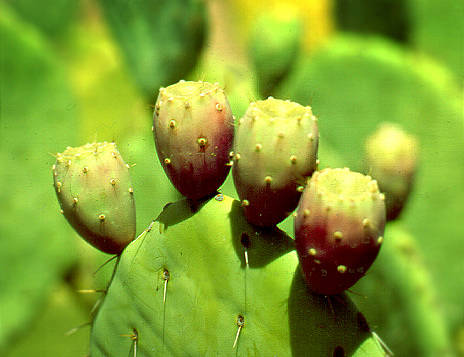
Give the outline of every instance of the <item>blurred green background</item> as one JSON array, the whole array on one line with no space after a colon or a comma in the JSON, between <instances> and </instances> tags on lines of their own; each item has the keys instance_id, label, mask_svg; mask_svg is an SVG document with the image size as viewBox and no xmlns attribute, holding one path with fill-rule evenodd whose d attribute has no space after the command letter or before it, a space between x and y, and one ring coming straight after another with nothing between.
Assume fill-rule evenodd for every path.
<instances>
[{"instance_id":1,"label":"blurred green background","mask_svg":"<svg viewBox=\"0 0 464 357\"><path fill-rule=\"evenodd\" d=\"M251 101L272 95L311 106L319 119L321 135L319 159L322 167L348 166L354 170L363 170L363 141L384 121L395 122L419 138L421 157L413 193L400 219L386 229L385 246L371 272L354 287L352 298L367 317L372 327L399 356L464 355L464 226L462 222L464 195L464 0L254 0L42 0L2 0L0 4L0 154L3 164L0 198L0 356L86 356L91 318L102 294L79 291L106 288L114 262L93 273L110 257L82 242L61 216L52 185L51 169L56 151L94 141L115 140L126 162L137 164L132 171L139 232L156 217L166 203L180 198L166 178L156 157L151 132L152 108L159 88L183 79L218 81L225 88L235 116L239 119ZM229 177L222 191L237 197ZM406 237L398 244L389 243L388 235ZM292 236L291 219L280 224Z\"/></svg>"}]
</instances>

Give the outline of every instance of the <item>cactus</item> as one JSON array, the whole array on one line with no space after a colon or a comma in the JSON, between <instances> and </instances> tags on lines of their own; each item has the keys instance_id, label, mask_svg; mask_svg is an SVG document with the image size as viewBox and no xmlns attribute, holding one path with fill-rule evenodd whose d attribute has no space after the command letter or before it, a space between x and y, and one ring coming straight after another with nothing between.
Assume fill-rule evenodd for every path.
<instances>
[{"instance_id":1,"label":"cactus","mask_svg":"<svg viewBox=\"0 0 464 357\"><path fill-rule=\"evenodd\" d=\"M302 19L295 15L281 12L277 13L265 13L260 15L254 24L250 40L248 51L254 66L257 77L257 81L260 93L264 97L271 95L276 85L289 73L301 51L303 30Z\"/></svg>"},{"instance_id":2,"label":"cactus","mask_svg":"<svg viewBox=\"0 0 464 357\"><path fill-rule=\"evenodd\" d=\"M229 157L234 134L232 114L227 99L219 85L206 82L181 81L176 84L161 89L155 106L153 131L159 159L166 173L175 187L185 196L192 199L198 199L214 193L225 180L230 170Z\"/></svg>"},{"instance_id":3,"label":"cactus","mask_svg":"<svg viewBox=\"0 0 464 357\"><path fill-rule=\"evenodd\" d=\"M168 205L156 220L123 252L102 306L97 315L92 329L91 356L140 355L146 356L219 355L224 356L293 355L336 356L340 355L365 356L384 356L384 352L377 345L363 317L344 294L330 300L322 296L309 293L300 273L292 239L278 230L257 230L246 222L239 202L221 194L194 207L188 199Z\"/></svg>"},{"instance_id":4,"label":"cactus","mask_svg":"<svg viewBox=\"0 0 464 357\"><path fill-rule=\"evenodd\" d=\"M310 107L304 107L294 102L279 100L271 97L264 101L258 101L250 105L244 117L240 119L234 144L233 169L233 177L236 188L245 210L245 214L249 222L259 226L272 226L280 222L288 216L296 207L304 186L305 178L311 175L316 168L318 142L319 138L317 122L317 118L313 115Z\"/></svg>"},{"instance_id":5,"label":"cactus","mask_svg":"<svg viewBox=\"0 0 464 357\"><path fill-rule=\"evenodd\" d=\"M137 85L145 96L151 98L153 94L159 87L179 80L187 74L194 66L204 42L206 26L206 11L204 2L200 0L162 0L158 1L144 0L133 1L119 0L99 0L105 17L115 38L122 49L122 53L134 78Z\"/></svg>"},{"instance_id":6,"label":"cactus","mask_svg":"<svg viewBox=\"0 0 464 357\"><path fill-rule=\"evenodd\" d=\"M392 220L397 218L401 212L411 191L416 170L418 155L418 140L413 136L408 134L402 130L400 126L390 123L384 123L365 141L365 157L366 171L377 180L381 191L385 193L386 199L387 220Z\"/></svg>"},{"instance_id":7,"label":"cactus","mask_svg":"<svg viewBox=\"0 0 464 357\"><path fill-rule=\"evenodd\" d=\"M358 308L364 313L368 321L374 326L378 326L377 331L397 356L453 356L450 334L443 312L443 302L429 273L429 267L420 250L420 240L416 239L405 229L400 219L388 224L385 231L386 240L375 263L368 272L369 276L361 280L351 289L358 293L353 296L353 300Z\"/></svg>"},{"instance_id":8,"label":"cactus","mask_svg":"<svg viewBox=\"0 0 464 357\"><path fill-rule=\"evenodd\" d=\"M107 253L120 253L135 237L136 222L135 211L135 205L129 172L129 165L125 164L114 143L108 143L104 142L85 145L77 148L68 147L63 153L57 155L57 160L53 168L54 187L61 207L61 211L77 232L92 245Z\"/></svg>"},{"instance_id":9,"label":"cactus","mask_svg":"<svg viewBox=\"0 0 464 357\"><path fill-rule=\"evenodd\" d=\"M416 55L381 39L367 39L351 36L344 36L336 39L309 59L300 61L278 92L280 96L290 98L304 104L309 104L316 108L320 119L319 128L326 143L339 153L345 166L357 171L363 170L363 143L381 122L387 121L399 124L409 133L417 137L420 144L420 173L415 179L414 193L403 210L401 218L406 228L416 237L420 238L421 248L429 264L432 280L440 292L450 325L462 324L464 313L464 283L462 251L462 241L459 237L464 236L464 227L461 223L464 190L454 190L453 187L460 187L464 181L464 166L461 161L464 156L462 96L455 88L453 79L447 71L424 57ZM327 157L320 157L327 166L334 167ZM436 239L445 235L447 239Z\"/></svg>"},{"instance_id":10,"label":"cactus","mask_svg":"<svg viewBox=\"0 0 464 357\"><path fill-rule=\"evenodd\" d=\"M347 289L364 276L376 257L382 244L385 224L385 210L384 195L379 192L377 182L370 177L345 169L326 169L315 173L309 182L301 198L295 222L295 243L308 286L315 292L327 295L337 294Z\"/></svg>"}]
</instances>

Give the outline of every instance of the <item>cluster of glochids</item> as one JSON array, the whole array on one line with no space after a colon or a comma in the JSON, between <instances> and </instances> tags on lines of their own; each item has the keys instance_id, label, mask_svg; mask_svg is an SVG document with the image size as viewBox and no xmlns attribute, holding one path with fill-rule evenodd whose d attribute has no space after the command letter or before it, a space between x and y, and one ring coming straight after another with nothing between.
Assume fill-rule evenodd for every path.
<instances>
[{"instance_id":1,"label":"cluster of glochids","mask_svg":"<svg viewBox=\"0 0 464 357\"><path fill-rule=\"evenodd\" d=\"M203 82L181 81L166 88L161 88L155 105L153 132L159 159L167 175L177 190L189 199L198 200L216 194L232 167L234 183L247 221L258 226L273 226L282 221L299 206L295 221L295 241L301 266L310 289L321 294L337 294L348 288L361 278L377 256L382 240L385 222L384 194L380 193L376 181L367 176L344 169L327 169L317 172L317 156L319 136L317 119L310 108L290 101L271 98L251 103L243 118L235 120L223 90L219 85ZM135 236L135 209L127 166L123 161L114 144L103 143L68 149L58 156L54 167L55 187L64 215L78 232L93 245L107 253L119 253Z\"/></svg>"}]
</instances>

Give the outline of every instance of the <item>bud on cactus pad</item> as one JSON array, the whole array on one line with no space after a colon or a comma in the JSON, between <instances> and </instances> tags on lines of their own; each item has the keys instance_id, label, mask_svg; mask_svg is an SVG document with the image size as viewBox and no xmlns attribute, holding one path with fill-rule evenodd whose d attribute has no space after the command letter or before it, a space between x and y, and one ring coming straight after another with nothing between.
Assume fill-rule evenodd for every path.
<instances>
[{"instance_id":1,"label":"bud on cactus pad","mask_svg":"<svg viewBox=\"0 0 464 357\"><path fill-rule=\"evenodd\" d=\"M319 134L316 117L312 113L311 108L293 102L275 99L270 96L267 100L251 103L244 117L240 119L234 146L234 153L233 176L235 185L247 218L249 222L259 226L272 226L286 218L297 206L306 178L312 174L316 168L316 164Z\"/></svg>"},{"instance_id":2,"label":"bud on cactus pad","mask_svg":"<svg viewBox=\"0 0 464 357\"><path fill-rule=\"evenodd\" d=\"M374 134L367 139L365 146L366 160L366 169L374 178L378 180L380 189L386 194L387 219L392 220L398 217L410 193L412 186L418 158L418 142L416 138L408 134L398 125L390 123L383 123Z\"/></svg>"},{"instance_id":3,"label":"bud on cactus pad","mask_svg":"<svg viewBox=\"0 0 464 357\"><path fill-rule=\"evenodd\" d=\"M317 293L328 295L340 293L353 285L364 275L375 259L382 243L385 224L385 208L384 195L379 192L377 182L370 177L345 169L325 169L313 175L301 198L295 222L295 242L300 262L309 288Z\"/></svg>"},{"instance_id":4,"label":"bud on cactus pad","mask_svg":"<svg viewBox=\"0 0 464 357\"><path fill-rule=\"evenodd\" d=\"M232 146L234 129L233 124L233 117L226 97L222 88L215 84L204 82L181 81L166 88L161 88L155 107L154 116L154 138L159 159L167 175L175 187L187 198L198 199L214 193L224 181L230 169L229 161L229 155Z\"/></svg>"},{"instance_id":5,"label":"bud on cactus pad","mask_svg":"<svg viewBox=\"0 0 464 357\"><path fill-rule=\"evenodd\" d=\"M84 239L97 248L104 252L113 254L120 253L135 237L136 224L135 205L129 172L129 166L125 164L114 143L105 142L89 144L75 148L68 147L63 153L57 154L57 160L53 167L54 185L62 212L72 226Z\"/></svg>"}]
</instances>

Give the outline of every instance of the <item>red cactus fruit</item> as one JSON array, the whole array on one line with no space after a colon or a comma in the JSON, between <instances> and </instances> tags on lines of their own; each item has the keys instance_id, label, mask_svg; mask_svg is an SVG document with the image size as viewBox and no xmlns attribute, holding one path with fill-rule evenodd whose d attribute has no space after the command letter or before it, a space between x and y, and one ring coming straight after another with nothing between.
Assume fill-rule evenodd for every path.
<instances>
[{"instance_id":1,"label":"red cactus fruit","mask_svg":"<svg viewBox=\"0 0 464 357\"><path fill-rule=\"evenodd\" d=\"M161 88L155 107L153 131L158 157L168 177L179 192L190 199L199 199L215 193L227 176L230 169L229 156L233 142L233 118L229 104L223 90L219 85L206 82L181 81L166 88Z\"/></svg>"},{"instance_id":2,"label":"red cactus fruit","mask_svg":"<svg viewBox=\"0 0 464 357\"><path fill-rule=\"evenodd\" d=\"M374 261L382 244L386 218L384 196L379 190L377 182L370 177L351 171L347 169L326 169L314 174L305 189L300 201L295 222L295 242L302 269L307 283L310 289L317 293L328 295L340 293L352 286L363 276Z\"/></svg>"},{"instance_id":3,"label":"red cactus fruit","mask_svg":"<svg viewBox=\"0 0 464 357\"><path fill-rule=\"evenodd\" d=\"M318 143L319 137L317 119L313 114L310 107L305 107L297 103L276 99L270 97L266 100L251 103L244 117L239 120L234 146L234 158L233 173L234 183L243 206L246 218L250 223L260 226L273 226L287 217L297 206L307 178L316 170Z\"/></svg>"}]
</instances>

